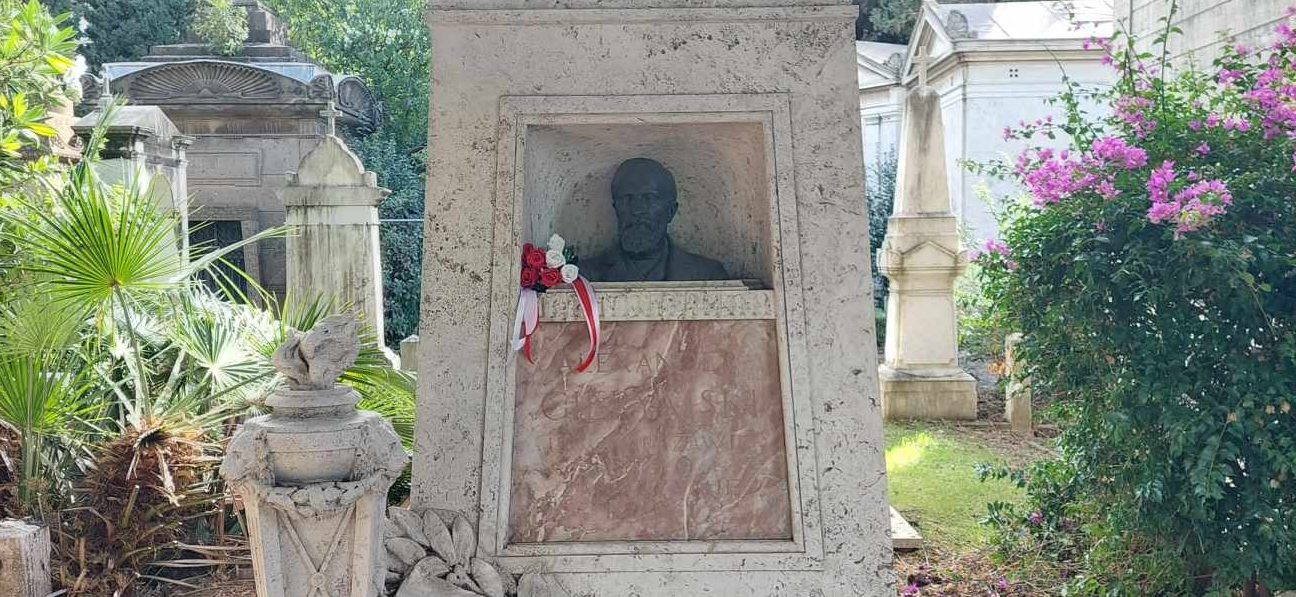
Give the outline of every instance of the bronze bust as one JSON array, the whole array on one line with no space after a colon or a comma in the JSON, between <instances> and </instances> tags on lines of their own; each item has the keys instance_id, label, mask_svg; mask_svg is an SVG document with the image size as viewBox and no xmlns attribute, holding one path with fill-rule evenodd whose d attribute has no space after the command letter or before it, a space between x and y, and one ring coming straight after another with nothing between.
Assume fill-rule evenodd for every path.
<instances>
[{"instance_id":1,"label":"bronze bust","mask_svg":"<svg viewBox=\"0 0 1296 597\"><path fill-rule=\"evenodd\" d=\"M624 161L617 169L611 185L612 202L617 218L618 242L609 250L580 262L581 271L590 279L597 282L725 280L729 276L720 262L682 250L669 238L668 227L678 210L676 182L672 174L659 162L644 157Z\"/></svg>"}]
</instances>

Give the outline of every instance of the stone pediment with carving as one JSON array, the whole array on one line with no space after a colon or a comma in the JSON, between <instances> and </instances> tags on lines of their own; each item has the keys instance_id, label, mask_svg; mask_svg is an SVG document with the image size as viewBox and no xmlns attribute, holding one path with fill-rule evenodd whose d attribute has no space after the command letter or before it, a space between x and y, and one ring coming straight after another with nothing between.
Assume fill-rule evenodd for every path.
<instances>
[{"instance_id":1,"label":"stone pediment with carving","mask_svg":"<svg viewBox=\"0 0 1296 597\"><path fill-rule=\"evenodd\" d=\"M260 102L311 99L311 86L265 69L233 62L201 60L197 61L162 64L144 69L112 81L111 91L142 103Z\"/></svg>"},{"instance_id":2,"label":"stone pediment with carving","mask_svg":"<svg viewBox=\"0 0 1296 597\"><path fill-rule=\"evenodd\" d=\"M361 79L351 76L318 75L307 83L254 64L214 59L161 63L112 79L109 86L112 93L128 98L133 103L151 105L295 104L324 104L334 100L342 113L341 124L357 128L362 135L373 131L381 122L383 115L381 102ZM82 78L82 86L87 90L83 103L96 101L102 90L102 81L92 75Z\"/></svg>"},{"instance_id":3,"label":"stone pediment with carving","mask_svg":"<svg viewBox=\"0 0 1296 597\"><path fill-rule=\"evenodd\" d=\"M943 269L960 267L967 264L966 252L961 250L951 250L937 242L929 240L923 241L901 250L889 239L884 244L879 252L879 266L884 270L899 268L919 270L930 269Z\"/></svg>"}]
</instances>

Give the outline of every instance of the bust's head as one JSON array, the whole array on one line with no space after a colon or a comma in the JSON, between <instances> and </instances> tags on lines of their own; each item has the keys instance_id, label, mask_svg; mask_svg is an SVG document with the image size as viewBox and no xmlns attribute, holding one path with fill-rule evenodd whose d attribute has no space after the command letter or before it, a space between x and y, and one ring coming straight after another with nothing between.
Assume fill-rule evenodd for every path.
<instances>
[{"instance_id":1,"label":"bust's head","mask_svg":"<svg viewBox=\"0 0 1296 597\"><path fill-rule=\"evenodd\" d=\"M631 256L642 255L646 256L665 249L667 242L667 230L677 211L677 189L674 177L663 165L653 159L635 158L623 162L615 172L611 187L612 201L618 222L619 242L622 250Z\"/></svg>"}]
</instances>

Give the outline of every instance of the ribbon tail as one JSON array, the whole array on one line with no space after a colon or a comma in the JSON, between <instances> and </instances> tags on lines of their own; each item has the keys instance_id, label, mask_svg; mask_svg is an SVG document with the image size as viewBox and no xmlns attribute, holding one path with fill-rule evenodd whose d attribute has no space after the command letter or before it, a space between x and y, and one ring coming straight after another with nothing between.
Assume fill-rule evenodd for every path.
<instances>
[{"instance_id":1,"label":"ribbon tail","mask_svg":"<svg viewBox=\"0 0 1296 597\"><path fill-rule=\"evenodd\" d=\"M584 373L592 363L597 355L601 332L597 297L588 281L582 276L573 281L573 287L577 295L586 324L589 337L590 346L586 356L582 363L576 367L576 371Z\"/></svg>"},{"instance_id":2,"label":"ribbon tail","mask_svg":"<svg viewBox=\"0 0 1296 597\"><path fill-rule=\"evenodd\" d=\"M531 348L531 337L534 333L538 324L538 294L532 289L523 289L520 295L513 327L513 334L511 345L513 351L522 351L528 361L534 364Z\"/></svg>"}]
</instances>

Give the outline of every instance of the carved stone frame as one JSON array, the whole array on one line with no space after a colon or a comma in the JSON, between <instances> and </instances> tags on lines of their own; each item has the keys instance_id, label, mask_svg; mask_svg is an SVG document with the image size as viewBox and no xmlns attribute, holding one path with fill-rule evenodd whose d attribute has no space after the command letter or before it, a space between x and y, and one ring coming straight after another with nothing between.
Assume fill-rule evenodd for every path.
<instances>
[{"instance_id":1,"label":"carved stone frame","mask_svg":"<svg viewBox=\"0 0 1296 597\"><path fill-rule=\"evenodd\" d=\"M501 98L497 151L497 177L491 291L490 360L487 374L478 548L510 571L593 573L619 571L823 571L823 539L807 346L791 130L792 124L789 94L774 94L613 96L514 96ZM506 545L510 490L516 367L509 350L509 329L519 292L517 251L522 241L524 161L527 127L590 124L695 124L699 123L752 123L763 127L770 216L769 229L772 291L750 291L750 301L765 306L750 312L751 318L776 321L779 343L785 439L793 532L792 541L620 541ZM623 295L622 318L611 312L611 319L711 319L732 318L698 311L707 293L733 292L702 287L687 289L662 288L660 292ZM661 308L662 293L673 294L679 312Z\"/></svg>"}]
</instances>

